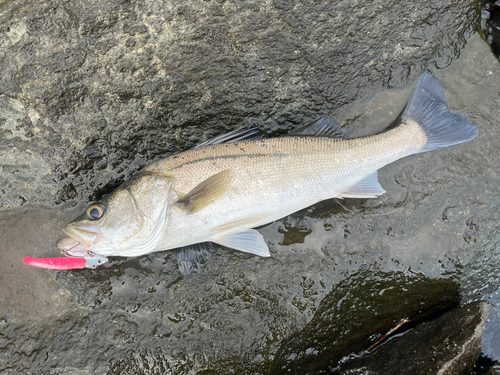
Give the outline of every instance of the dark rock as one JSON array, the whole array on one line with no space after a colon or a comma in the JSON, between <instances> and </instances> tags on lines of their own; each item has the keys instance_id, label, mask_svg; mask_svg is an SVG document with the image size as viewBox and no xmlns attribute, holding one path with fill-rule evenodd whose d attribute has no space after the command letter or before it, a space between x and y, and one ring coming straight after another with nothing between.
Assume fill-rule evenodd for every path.
<instances>
[{"instance_id":1,"label":"dark rock","mask_svg":"<svg viewBox=\"0 0 500 375\"><path fill-rule=\"evenodd\" d=\"M5 208L25 204L23 208L1 213L0 270L2 289L0 305L0 372L8 374L44 373L131 374L272 374L288 353L314 357L315 340L325 349L333 331L340 335L333 350L340 355L368 347L370 335L383 333L406 316L406 300L425 302L440 311L454 303L480 299L500 286L499 171L500 66L485 42L476 35L461 49L476 17L474 1L390 2L230 2L51 2L42 4L17 1L1 5L2 28L0 65L6 66L0 77L0 129L0 191ZM278 134L327 112L355 133L372 133L385 127L398 115L419 75L428 64L444 85L449 106L475 120L481 133L474 142L402 160L378 172L386 194L378 198L322 202L259 230L269 245L272 257L265 259L217 247L201 273L181 279L174 253L166 251L131 259L113 259L109 269L64 271L38 270L22 265L23 256L59 256L53 244L61 234L60 228L79 214L88 197L103 195L144 164L242 124L262 125L265 134ZM357 323L346 333L335 320L335 310L346 314L338 320ZM28 203L57 201L62 205L52 209ZM387 314L378 323L369 304ZM225 11L224 17L210 14L213 5ZM460 58L444 70L434 68L452 62L460 52ZM337 355L324 351L325 363ZM316 329L308 339L305 326ZM421 290L412 296L406 286ZM367 318L376 328L363 324Z\"/></svg>"},{"instance_id":2,"label":"dark rock","mask_svg":"<svg viewBox=\"0 0 500 375\"><path fill-rule=\"evenodd\" d=\"M422 324L400 337L395 338L387 343L370 355L347 363L341 366L341 371L332 373L349 374L396 374L400 375L427 374L456 375L470 375L481 352L481 341L484 334L485 324L492 306L487 302L476 302L471 304L462 306L446 313L434 320Z\"/></svg>"},{"instance_id":3,"label":"dark rock","mask_svg":"<svg viewBox=\"0 0 500 375\"><path fill-rule=\"evenodd\" d=\"M490 358L482 353L476 362L474 372L473 370L473 375L500 375L500 361L494 361ZM488 329L486 325L486 332ZM484 337L483 340L484 342Z\"/></svg>"},{"instance_id":4,"label":"dark rock","mask_svg":"<svg viewBox=\"0 0 500 375\"><path fill-rule=\"evenodd\" d=\"M456 306L460 300L458 285L449 279L431 280L420 277L409 277L402 274L391 274L377 273L374 278L374 270L372 269L350 277L336 286L332 292L321 301L313 318L303 329L282 341L281 346L275 358L272 374L314 374L328 369L328 365L336 363L353 352L360 353L372 344L369 337L386 332L401 320L410 317L411 323L405 325L405 329Z\"/></svg>"},{"instance_id":5,"label":"dark rock","mask_svg":"<svg viewBox=\"0 0 500 375\"><path fill-rule=\"evenodd\" d=\"M490 44L494 54L498 57L500 56L500 3L492 0L491 1L485 0L487 1L483 1L483 7L481 11L481 28L484 35L489 44Z\"/></svg>"},{"instance_id":6,"label":"dark rock","mask_svg":"<svg viewBox=\"0 0 500 375\"><path fill-rule=\"evenodd\" d=\"M262 3L251 0L232 2L161 1L152 3L137 1L59 1L42 2L22 0L8 2L0 7L0 158L3 172L0 176L0 211L28 203L59 204L70 199L92 200L150 162L190 147L212 136L244 124L259 125L265 133L280 133L318 117L354 100L359 92L381 87L403 86L413 81L429 66L445 67L455 59L473 31L479 10L475 0L455 1L445 5L439 0L428 2L372 1L353 4L351 0L311 2L284 0ZM71 183L76 194L66 194Z\"/></svg>"}]
</instances>

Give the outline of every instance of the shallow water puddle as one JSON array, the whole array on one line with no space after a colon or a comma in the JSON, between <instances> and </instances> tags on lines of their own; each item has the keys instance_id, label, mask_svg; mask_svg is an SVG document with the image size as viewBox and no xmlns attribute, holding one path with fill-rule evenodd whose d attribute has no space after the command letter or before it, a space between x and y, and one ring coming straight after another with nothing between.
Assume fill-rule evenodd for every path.
<instances>
[{"instance_id":1,"label":"shallow water puddle","mask_svg":"<svg viewBox=\"0 0 500 375\"><path fill-rule=\"evenodd\" d=\"M28 256L39 257L57 257L61 255L55 246L55 240L61 235L60 228L75 215L72 212L40 207L31 207L26 209L8 212L0 214L0 231L1 235L0 250L0 281L2 286L0 290L0 317L6 318L15 322L22 322L28 320L37 320L52 316L58 316L64 313L73 306L70 294L65 290L61 289L54 279L54 271L44 270L27 266L23 262L24 257Z\"/></svg>"}]
</instances>

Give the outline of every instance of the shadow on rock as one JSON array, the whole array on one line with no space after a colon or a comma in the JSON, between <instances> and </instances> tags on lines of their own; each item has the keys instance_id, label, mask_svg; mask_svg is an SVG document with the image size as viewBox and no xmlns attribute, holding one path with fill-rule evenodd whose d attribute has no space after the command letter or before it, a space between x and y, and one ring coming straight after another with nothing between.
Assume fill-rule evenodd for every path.
<instances>
[{"instance_id":1,"label":"shadow on rock","mask_svg":"<svg viewBox=\"0 0 500 375\"><path fill-rule=\"evenodd\" d=\"M272 369L271 374L315 374L328 369L330 364L334 364L352 353L359 353L366 349L383 334L407 317L412 322L404 326L404 330L426 320L436 316L458 305L460 300L458 285L450 279L431 280L420 275L408 276L401 273L386 273L380 272L375 277L369 269L352 276L333 290L320 304L314 317L300 332L283 341Z\"/></svg>"},{"instance_id":2,"label":"shadow on rock","mask_svg":"<svg viewBox=\"0 0 500 375\"><path fill-rule=\"evenodd\" d=\"M364 374L399 374L420 374L467 375L472 373L475 363L481 352L481 342L491 306L488 302L482 301L459 307L442 315L438 318L420 325L410 332L389 342L372 355L351 362L342 367L342 371L332 373L345 375Z\"/></svg>"}]
</instances>

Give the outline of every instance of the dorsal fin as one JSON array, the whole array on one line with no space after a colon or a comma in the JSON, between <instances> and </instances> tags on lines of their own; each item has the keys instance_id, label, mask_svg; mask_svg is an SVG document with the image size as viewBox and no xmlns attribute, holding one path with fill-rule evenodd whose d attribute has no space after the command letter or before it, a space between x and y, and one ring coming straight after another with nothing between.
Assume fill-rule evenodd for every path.
<instances>
[{"instance_id":1,"label":"dorsal fin","mask_svg":"<svg viewBox=\"0 0 500 375\"><path fill-rule=\"evenodd\" d=\"M284 136L311 136L326 137L339 138L344 139L348 137L345 131L335 120L328 116L325 117L298 128Z\"/></svg>"},{"instance_id":2,"label":"dorsal fin","mask_svg":"<svg viewBox=\"0 0 500 375\"><path fill-rule=\"evenodd\" d=\"M194 148L204 147L205 146L218 144L229 143L246 140L260 139L261 137L257 135L259 131L257 127L251 128L245 126L227 133L212 138L195 146Z\"/></svg>"}]
</instances>

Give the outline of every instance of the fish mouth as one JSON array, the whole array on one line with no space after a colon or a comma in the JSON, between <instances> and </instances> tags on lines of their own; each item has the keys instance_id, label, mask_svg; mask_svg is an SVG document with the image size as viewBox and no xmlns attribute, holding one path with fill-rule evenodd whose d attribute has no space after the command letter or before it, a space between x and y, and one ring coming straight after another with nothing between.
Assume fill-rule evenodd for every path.
<instances>
[{"instance_id":1,"label":"fish mouth","mask_svg":"<svg viewBox=\"0 0 500 375\"><path fill-rule=\"evenodd\" d=\"M66 237L59 240L56 244L57 248L61 250L62 254L77 257L83 257L88 251L80 242L70 237Z\"/></svg>"},{"instance_id":2,"label":"fish mouth","mask_svg":"<svg viewBox=\"0 0 500 375\"><path fill-rule=\"evenodd\" d=\"M75 228L71 223L68 226L62 229L65 234L70 237L63 238L58 241L56 245L64 254L68 254L74 256L82 256L88 252L90 247L97 237L99 233L99 229L90 227L80 228Z\"/></svg>"}]
</instances>

